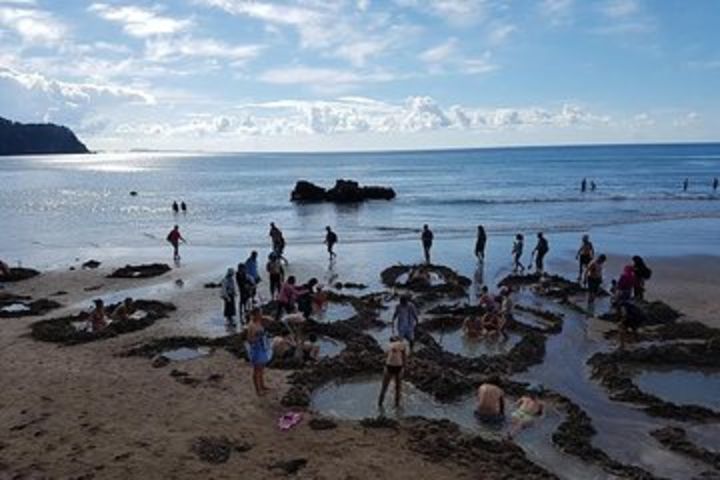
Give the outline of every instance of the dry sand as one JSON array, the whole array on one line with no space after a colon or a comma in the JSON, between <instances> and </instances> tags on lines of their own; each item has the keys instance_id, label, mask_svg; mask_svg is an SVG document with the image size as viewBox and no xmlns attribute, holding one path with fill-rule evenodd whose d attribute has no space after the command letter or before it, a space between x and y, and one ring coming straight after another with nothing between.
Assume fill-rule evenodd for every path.
<instances>
[{"instance_id":1,"label":"dry sand","mask_svg":"<svg viewBox=\"0 0 720 480\"><path fill-rule=\"evenodd\" d=\"M366 430L356 424L341 422L336 430L314 431L308 427L309 413L296 429L282 434L276 427L276 418L285 411L279 401L285 388L285 372L269 371L267 377L273 393L259 400L253 392L248 365L219 350L207 357L162 368L152 368L149 359L114 356L131 346L148 340L184 331L188 316L200 316L217 307L217 292L196 287L163 291L180 309L148 329L102 341L67 348L35 341L28 336L28 326L37 319L0 319L0 479L21 478L287 478L284 473L269 466L280 461L306 457L308 464L295 477L317 479L416 478L482 478L477 472L449 463L431 463L407 447L407 433L383 430ZM720 327L720 299L716 282L720 261L717 257L693 257L673 259L648 259L654 273L648 288L648 298L661 298L693 318ZM173 282L175 273L151 280L112 280L104 278L105 270L92 271L52 272L18 284L7 284L6 291L42 297L64 289L69 294L55 298L67 305L88 304L90 299L133 285L149 287ZM222 436L252 444L252 449L245 453L233 452L226 464L212 465L199 460L190 448L195 437ZM201 381L196 387L182 384L169 374L174 367ZM619 271L620 264L610 263L608 273ZM101 289L88 292L83 288L103 284ZM207 380L214 373L223 376L218 381Z\"/></svg>"}]
</instances>

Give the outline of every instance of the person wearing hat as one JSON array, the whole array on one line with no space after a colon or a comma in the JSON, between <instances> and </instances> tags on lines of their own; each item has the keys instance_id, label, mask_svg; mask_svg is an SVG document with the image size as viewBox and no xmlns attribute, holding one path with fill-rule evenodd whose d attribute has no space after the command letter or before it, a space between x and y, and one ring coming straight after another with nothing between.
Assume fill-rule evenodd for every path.
<instances>
[{"instance_id":1,"label":"person wearing hat","mask_svg":"<svg viewBox=\"0 0 720 480\"><path fill-rule=\"evenodd\" d=\"M536 385L528 387L526 395L522 396L517 402L517 409L511 414L511 426L509 434L511 438L522 430L532 425L534 421L542 416L544 412L544 403L538 398L543 392L542 386Z\"/></svg>"}]
</instances>

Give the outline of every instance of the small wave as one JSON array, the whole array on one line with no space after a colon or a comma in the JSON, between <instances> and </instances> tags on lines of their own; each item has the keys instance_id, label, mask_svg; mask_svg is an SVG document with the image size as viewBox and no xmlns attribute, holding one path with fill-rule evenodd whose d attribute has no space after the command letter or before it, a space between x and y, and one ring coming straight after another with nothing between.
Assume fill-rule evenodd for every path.
<instances>
[{"instance_id":1,"label":"small wave","mask_svg":"<svg viewBox=\"0 0 720 480\"><path fill-rule=\"evenodd\" d=\"M494 199L490 198L463 198L437 199L423 198L417 199L418 204L447 205L516 205L539 204L568 203L595 202L618 202L641 201L715 201L720 200L720 196L708 194L668 194L646 195L623 195L619 194L613 195L595 196L591 195L585 196L547 197L519 198Z\"/></svg>"}]
</instances>

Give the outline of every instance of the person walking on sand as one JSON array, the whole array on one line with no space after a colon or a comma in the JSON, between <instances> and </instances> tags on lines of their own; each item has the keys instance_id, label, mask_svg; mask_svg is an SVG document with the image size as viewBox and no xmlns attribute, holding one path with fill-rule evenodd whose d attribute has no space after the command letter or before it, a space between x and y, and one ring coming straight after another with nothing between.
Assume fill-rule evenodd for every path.
<instances>
[{"instance_id":1,"label":"person walking on sand","mask_svg":"<svg viewBox=\"0 0 720 480\"><path fill-rule=\"evenodd\" d=\"M475 247L475 255L480 261L484 261L485 257L485 251L487 240L487 236L484 227L480 224L477 229L477 237Z\"/></svg>"},{"instance_id":2,"label":"person walking on sand","mask_svg":"<svg viewBox=\"0 0 720 480\"><path fill-rule=\"evenodd\" d=\"M180 242L186 243L186 241L181 234L179 230L179 226L175 225L171 232L167 236L166 240L173 246L173 257L177 262L180 258L179 250L179 246Z\"/></svg>"},{"instance_id":3,"label":"person walking on sand","mask_svg":"<svg viewBox=\"0 0 720 480\"><path fill-rule=\"evenodd\" d=\"M549 244L547 240L544 236L542 232L537 233L537 243L532 253L535 259L535 267L536 273L542 274L544 271L544 259L549 251Z\"/></svg>"},{"instance_id":4,"label":"person walking on sand","mask_svg":"<svg viewBox=\"0 0 720 480\"><path fill-rule=\"evenodd\" d=\"M407 344L400 337L391 337L385 364L385 370L378 402L378 407L382 408L388 387L391 380L395 382L395 406L399 408L401 401L402 379L403 371L407 363L408 349Z\"/></svg>"},{"instance_id":5,"label":"person walking on sand","mask_svg":"<svg viewBox=\"0 0 720 480\"><path fill-rule=\"evenodd\" d=\"M578 278L578 282L581 282L584 277L584 273L590 263L594 257L595 253L593 245L588 234L582 235L581 245L578 250L576 254L576 259L579 263Z\"/></svg>"},{"instance_id":6,"label":"person walking on sand","mask_svg":"<svg viewBox=\"0 0 720 480\"><path fill-rule=\"evenodd\" d=\"M331 227L327 225L326 229L325 244L326 245L330 260L334 259L337 256L333 250L335 245L338 241L338 237L336 233L332 231Z\"/></svg>"},{"instance_id":7,"label":"person walking on sand","mask_svg":"<svg viewBox=\"0 0 720 480\"><path fill-rule=\"evenodd\" d=\"M284 282L284 269L280 258L273 252L271 252L268 257L268 261L266 265L266 271L268 272L269 278L270 299L274 300L279 292L283 282Z\"/></svg>"},{"instance_id":8,"label":"person walking on sand","mask_svg":"<svg viewBox=\"0 0 720 480\"><path fill-rule=\"evenodd\" d=\"M517 403L517 409L511 414L511 426L509 434L510 439L522 430L527 428L533 424L537 419L543 416L544 412L544 403L538 399L542 392L542 387L531 386L528 390L526 395L520 398Z\"/></svg>"},{"instance_id":9,"label":"person walking on sand","mask_svg":"<svg viewBox=\"0 0 720 480\"><path fill-rule=\"evenodd\" d=\"M177 214L179 211L179 207L177 202L175 201L173 201L172 206L173 213Z\"/></svg>"},{"instance_id":10,"label":"person walking on sand","mask_svg":"<svg viewBox=\"0 0 720 480\"><path fill-rule=\"evenodd\" d=\"M236 285L235 272L232 268L228 268L225 276L221 284L220 296L223 300L224 304L223 314L228 325L234 324L234 318L236 314L236 305L237 289Z\"/></svg>"},{"instance_id":11,"label":"person walking on sand","mask_svg":"<svg viewBox=\"0 0 720 480\"><path fill-rule=\"evenodd\" d=\"M688 191L689 183L689 179L687 178L685 178L683 182L683 192L687 192Z\"/></svg>"},{"instance_id":12,"label":"person walking on sand","mask_svg":"<svg viewBox=\"0 0 720 480\"><path fill-rule=\"evenodd\" d=\"M427 224L425 224L422 231L421 238L424 253L425 263L430 264L431 260L431 255L430 257L434 236L434 235Z\"/></svg>"},{"instance_id":13,"label":"person walking on sand","mask_svg":"<svg viewBox=\"0 0 720 480\"><path fill-rule=\"evenodd\" d=\"M271 355L272 351L269 345L265 328L265 324L272 320L267 317L263 316L261 310L256 307L251 311L249 325L247 331L247 347L249 360L253 368L252 378L256 393L259 397L265 395L270 389L265 385L264 376L264 368L271 359Z\"/></svg>"},{"instance_id":14,"label":"person walking on sand","mask_svg":"<svg viewBox=\"0 0 720 480\"><path fill-rule=\"evenodd\" d=\"M497 385L501 382L499 376L493 375L478 387L477 394L477 406L474 413L476 418L480 421L484 423L495 425L501 424L505 419L505 392Z\"/></svg>"},{"instance_id":15,"label":"person walking on sand","mask_svg":"<svg viewBox=\"0 0 720 480\"><path fill-rule=\"evenodd\" d=\"M513 263L513 272L518 273L518 272L523 273L526 267L521 263L521 258L523 253L524 243L524 238L522 234L517 234L515 238L512 249Z\"/></svg>"},{"instance_id":16,"label":"person walking on sand","mask_svg":"<svg viewBox=\"0 0 720 480\"><path fill-rule=\"evenodd\" d=\"M418 324L418 315L416 307L411 301L409 295L402 295L398 304L395 309L392 319L393 324L392 329L393 333L397 332L398 336L408 342L411 353L413 350L416 324Z\"/></svg>"},{"instance_id":17,"label":"person walking on sand","mask_svg":"<svg viewBox=\"0 0 720 480\"><path fill-rule=\"evenodd\" d=\"M587 191L587 179L585 178L582 179L581 184L580 190L583 194L584 193Z\"/></svg>"},{"instance_id":18,"label":"person walking on sand","mask_svg":"<svg viewBox=\"0 0 720 480\"><path fill-rule=\"evenodd\" d=\"M593 304L600 290L603 279L603 267L607 259L606 255L600 254L599 256L590 262L584 273L584 282L587 286L588 292L588 303Z\"/></svg>"}]
</instances>

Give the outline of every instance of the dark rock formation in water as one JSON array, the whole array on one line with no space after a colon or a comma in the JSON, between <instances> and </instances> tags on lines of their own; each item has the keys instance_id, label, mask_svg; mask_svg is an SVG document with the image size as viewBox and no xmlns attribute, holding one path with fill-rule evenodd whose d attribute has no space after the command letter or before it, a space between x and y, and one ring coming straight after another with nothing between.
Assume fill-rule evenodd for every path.
<instances>
[{"instance_id":1,"label":"dark rock formation in water","mask_svg":"<svg viewBox=\"0 0 720 480\"><path fill-rule=\"evenodd\" d=\"M166 264L154 263L156 264L138 265L128 265L115 271L108 276L111 278L147 278L159 276L171 270L171 267Z\"/></svg>"},{"instance_id":2,"label":"dark rock formation in water","mask_svg":"<svg viewBox=\"0 0 720 480\"><path fill-rule=\"evenodd\" d=\"M71 154L90 153L87 148L75 135L69 128L52 124L23 124L0 117L0 155L55 154Z\"/></svg>"},{"instance_id":3,"label":"dark rock formation in water","mask_svg":"<svg viewBox=\"0 0 720 480\"><path fill-rule=\"evenodd\" d=\"M62 307L62 305L55 301L43 298L33 301L31 297L17 295L7 292L0 292L0 318L14 318L32 316L38 316L43 315L54 309ZM13 309L12 306L16 306L19 308Z\"/></svg>"},{"instance_id":4,"label":"dark rock formation in water","mask_svg":"<svg viewBox=\"0 0 720 480\"><path fill-rule=\"evenodd\" d=\"M376 186L361 186L355 181L338 179L333 188L327 190L312 183L304 180L298 181L291 194L291 200L295 202L323 202L346 203L356 203L371 200L391 200L395 198L396 194L392 188Z\"/></svg>"},{"instance_id":5,"label":"dark rock formation in water","mask_svg":"<svg viewBox=\"0 0 720 480\"><path fill-rule=\"evenodd\" d=\"M29 279L41 274L37 270L26 268L18 267L16 268L10 268L9 275L4 276L0 274L0 280L4 282L15 282Z\"/></svg>"}]
</instances>

